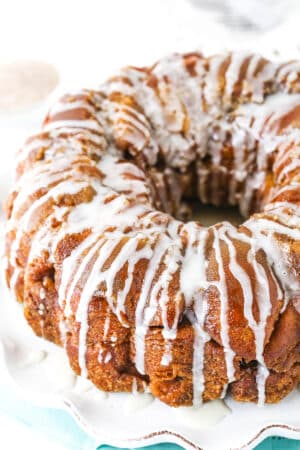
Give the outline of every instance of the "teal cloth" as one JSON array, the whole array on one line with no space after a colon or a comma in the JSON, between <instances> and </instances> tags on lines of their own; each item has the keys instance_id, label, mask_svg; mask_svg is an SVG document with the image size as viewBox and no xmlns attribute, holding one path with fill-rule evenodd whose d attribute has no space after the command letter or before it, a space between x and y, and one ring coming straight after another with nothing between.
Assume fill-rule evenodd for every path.
<instances>
[{"instance_id":1,"label":"teal cloth","mask_svg":"<svg viewBox=\"0 0 300 450\"><path fill-rule=\"evenodd\" d=\"M54 442L58 442L64 446L68 450L96 450L97 444L94 439L89 436L78 426L73 418L66 412L54 409L40 408L33 405L23 400L14 392L5 385L0 385L0 413L6 414L11 416L25 424L48 436ZM256 450L300 450L300 441L291 440L275 437L267 439L256 448ZM149 447L146 449L153 450L179 450L182 448L173 444L162 444ZM97 449L106 450L114 448L103 444Z\"/></svg>"}]
</instances>

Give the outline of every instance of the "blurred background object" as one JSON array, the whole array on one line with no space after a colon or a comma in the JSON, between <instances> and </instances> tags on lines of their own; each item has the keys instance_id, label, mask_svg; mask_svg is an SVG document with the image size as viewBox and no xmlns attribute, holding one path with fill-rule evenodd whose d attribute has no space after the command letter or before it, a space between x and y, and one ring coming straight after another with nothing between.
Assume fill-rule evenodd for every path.
<instances>
[{"instance_id":1,"label":"blurred background object","mask_svg":"<svg viewBox=\"0 0 300 450\"><path fill-rule=\"evenodd\" d=\"M44 100L49 93L58 85L59 78L57 70L50 64L40 61L22 60L6 64L0 64L0 114L13 113L29 108Z\"/></svg>"},{"instance_id":2,"label":"blurred background object","mask_svg":"<svg viewBox=\"0 0 300 450\"><path fill-rule=\"evenodd\" d=\"M251 28L255 30L265 30L282 22L292 7L292 1L288 0L191 0L193 4L199 7L218 10L221 19L229 26L235 26L246 29Z\"/></svg>"},{"instance_id":3,"label":"blurred background object","mask_svg":"<svg viewBox=\"0 0 300 450\"><path fill-rule=\"evenodd\" d=\"M241 26L247 26L263 30L274 26L283 21L288 11L290 5L291 7L291 2L287 0L227 0L228 13L232 15Z\"/></svg>"}]
</instances>

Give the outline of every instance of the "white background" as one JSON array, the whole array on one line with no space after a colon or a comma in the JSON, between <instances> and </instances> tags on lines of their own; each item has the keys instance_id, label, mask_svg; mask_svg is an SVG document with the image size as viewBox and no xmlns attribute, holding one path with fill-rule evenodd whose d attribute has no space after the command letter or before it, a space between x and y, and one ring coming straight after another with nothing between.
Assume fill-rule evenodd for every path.
<instances>
[{"instance_id":1,"label":"white background","mask_svg":"<svg viewBox=\"0 0 300 450\"><path fill-rule=\"evenodd\" d=\"M101 81L111 74L119 67L127 64L142 65L150 63L171 51L190 51L203 48L207 53L220 50L241 48L255 50L271 55L277 49L283 60L300 54L299 3L286 0L286 21L278 27L264 33L252 32L239 32L221 24L219 11L205 11L196 8L187 0L72 0L32 1L0 0L0 62L7 62L19 59L37 59L53 63L60 71L61 83L57 92L77 86L87 86ZM6 192L1 187L11 172L13 152L27 134L38 127L46 106L42 105L31 110L14 116L0 116L0 207ZM23 448L50 450L60 450L62 447L9 418L0 415L1 448L12 450Z\"/></svg>"}]
</instances>

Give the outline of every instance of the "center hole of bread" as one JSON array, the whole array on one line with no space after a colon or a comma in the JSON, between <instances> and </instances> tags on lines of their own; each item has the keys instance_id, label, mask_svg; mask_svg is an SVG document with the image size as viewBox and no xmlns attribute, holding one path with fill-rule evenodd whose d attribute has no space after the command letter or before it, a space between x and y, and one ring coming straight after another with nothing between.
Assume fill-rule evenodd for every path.
<instances>
[{"instance_id":1,"label":"center hole of bread","mask_svg":"<svg viewBox=\"0 0 300 450\"><path fill-rule=\"evenodd\" d=\"M192 214L191 219L198 221L205 226L210 226L223 221L227 221L235 225L240 225L245 219L241 215L237 207L229 206L221 206L217 207L212 205L206 205L199 202L193 202L189 205L191 206Z\"/></svg>"}]
</instances>

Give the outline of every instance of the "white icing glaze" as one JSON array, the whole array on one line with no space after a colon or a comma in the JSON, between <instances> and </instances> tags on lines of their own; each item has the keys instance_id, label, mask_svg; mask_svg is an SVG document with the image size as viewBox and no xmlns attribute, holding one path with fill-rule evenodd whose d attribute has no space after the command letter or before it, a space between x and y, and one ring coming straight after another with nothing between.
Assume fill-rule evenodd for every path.
<instances>
[{"instance_id":1,"label":"white icing glaze","mask_svg":"<svg viewBox=\"0 0 300 450\"><path fill-rule=\"evenodd\" d=\"M126 397L124 402L123 403L123 410L125 415L129 415L134 414L141 410L146 408L152 403L154 399L152 395L148 394L144 394L136 393L135 395L131 395Z\"/></svg>"},{"instance_id":2,"label":"white icing glaze","mask_svg":"<svg viewBox=\"0 0 300 450\"><path fill-rule=\"evenodd\" d=\"M152 295L152 299L155 302L151 304L151 285L159 265L171 242L163 236L160 239L160 244L155 247L154 251L150 257L149 263L139 298L139 301L136 308L135 346L136 353L135 358L135 363L137 368L140 373L144 374L144 362L145 340L150 322L155 313L157 299ZM147 314L145 314L145 310L150 296L150 304L147 310Z\"/></svg>"},{"instance_id":3,"label":"white icing glaze","mask_svg":"<svg viewBox=\"0 0 300 450\"><path fill-rule=\"evenodd\" d=\"M74 391L80 393L84 393L90 391L93 387L93 385L91 381L82 377L78 376L76 379L75 388L74 386Z\"/></svg>"},{"instance_id":4,"label":"white icing glaze","mask_svg":"<svg viewBox=\"0 0 300 450\"><path fill-rule=\"evenodd\" d=\"M226 72L225 89L225 98L229 100L232 96L236 82L239 80L240 72L242 65L247 57L249 57L250 56L246 53L242 52L238 53L238 52L232 55L230 64Z\"/></svg>"},{"instance_id":5,"label":"white icing glaze","mask_svg":"<svg viewBox=\"0 0 300 450\"><path fill-rule=\"evenodd\" d=\"M217 231L214 228L214 241L213 245L214 251L219 273L219 281L215 283L218 289L220 298L220 327L221 325L220 333L224 350L226 365L228 383L232 382L235 378L234 359L235 355L231 347L230 340L228 324L228 298L226 280L224 271L223 260L221 253L220 238ZM225 395L225 389L224 392Z\"/></svg>"},{"instance_id":6,"label":"white icing glaze","mask_svg":"<svg viewBox=\"0 0 300 450\"><path fill-rule=\"evenodd\" d=\"M224 402L220 400L215 400L208 403L202 405L200 408L196 406L192 407L184 407L176 408L175 414L176 414L178 418L178 422L182 425L199 430L204 430L210 428L214 426L230 413L230 410Z\"/></svg>"},{"instance_id":7,"label":"white icing glaze","mask_svg":"<svg viewBox=\"0 0 300 450\"><path fill-rule=\"evenodd\" d=\"M19 367L21 368L30 367L38 364L46 358L47 354L45 351L41 350L31 350L33 351L27 353L23 355L23 357L19 362Z\"/></svg>"},{"instance_id":8,"label":"white icing glaze","mask_svg":"<svg viewBox=\"0 0 300 450\"><path fill-rule=\"evenodd\" d=\"M77 378L74 373L69 366L67 358L64 352L60 349L50 353L47 357L43 362L43 367L46 379L54 385L58 391L71 390L74 386Z\"/></svg>"}]
</instances>

